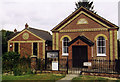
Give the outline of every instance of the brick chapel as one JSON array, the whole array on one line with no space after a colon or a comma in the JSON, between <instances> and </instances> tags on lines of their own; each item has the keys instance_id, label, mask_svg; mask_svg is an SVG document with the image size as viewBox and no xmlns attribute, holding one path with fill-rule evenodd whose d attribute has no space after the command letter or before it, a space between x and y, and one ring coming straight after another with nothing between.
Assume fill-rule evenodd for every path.
<instances>
[{"instance_id":1,"label":"brick chapel","mask_svg":"<svg viewBox=\"0 0 120 82\"><path fill-rule=\"evenodd\" d=\"M37 56L37 58L45 58L45 52L46 50L50 50L52 49L51 45L52 47L52 35L48 32L43 30L39 30L28 26L28 24L26 24L25 27L25 29L21 30L23 31L17 32L16 28L14 31L14 34L13 34L9 36L8 45L8 51L11 51L16 52L20 54L22 55L20 56L26 56L24 57L33 56Z\"/></svg>"},{"instance_id":2,"label":"brick chapel","mask_svg":"<svg viewBox=\"0 0 120 82\"><path fill-rule=\"evenodd\" d=\"M118 50L117 45L117 32L119 28L119 27L105 19L97 14L94 13L87 9L83 7L81 7L75 11L61 22L55 27L51 30L53 34L52 37L52 48L53 50L57 50L61 51L58 53L60 54L59 58L62 59L67 57L68 55L68 59L72 59L74 63L80 62L78 61L81 60L85 60L96 59L109 60L113 60L118 59L118 55L117 50Z\"/></svg>"}]
</instances>

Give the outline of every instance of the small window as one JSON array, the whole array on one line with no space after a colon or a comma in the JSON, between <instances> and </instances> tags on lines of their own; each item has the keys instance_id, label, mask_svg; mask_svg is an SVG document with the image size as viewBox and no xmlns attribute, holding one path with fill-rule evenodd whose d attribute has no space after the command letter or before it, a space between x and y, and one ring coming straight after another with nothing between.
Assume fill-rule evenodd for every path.
<instances>
[{"instance_id":1,"label":"small window","mask_svg":"<svg viewBox=\"0 0 120 82\"><path fill-rule=\"evenodd\" d=\"M98 37L97 42L97 56L106 56L106 41L104 37L103 36L99 36L101 37Z\"/></svg>"},{"instance_id":2,"label":"small window","mask_svg":"<svg viewBox=\"0 0 120 82\"><path fill-rule=\"evenodd\" d=\"M64 56L68 56L68 44L69 40L66 36L64 39L63 37L62 44L62 55Z\"/></svg>"},{"instance_id":3,"label":"small window","mask_svg":"<svg viewBox=\"0 0 120 82\"><path fill-rule=\"evenodd\" d=\"M33 43L33 55L37 56L37 43Z\"/></svg>"},{"instance_id":4,"label":"small window","mask_svg":"<svg viewBox=\"0 0 120 82\"><path fill-rule=\"evenodd\" d=\"M18 43L15 43L15 44L14 50L17 54L19 49L18 48L18 45L19 47Z\"/></svg>"}]
</instances>

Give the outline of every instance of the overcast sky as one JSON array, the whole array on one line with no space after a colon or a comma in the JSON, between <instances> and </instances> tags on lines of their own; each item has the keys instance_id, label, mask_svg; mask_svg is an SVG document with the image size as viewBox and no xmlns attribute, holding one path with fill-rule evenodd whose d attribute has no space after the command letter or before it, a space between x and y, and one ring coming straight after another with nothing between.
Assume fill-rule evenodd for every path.
<instances>
[{"instance_id":1,"label":"overcast sky","mask_svg":"<svg viewBox=\"0 0 120 82\"><path fill-rule=\"evenodd\" d=\"M30 27L35 27L33 28L41 29L49 31L53 28L64 19L72 13L75 9L75 2L79 1L77 0L0 0L0 29L11 30L12 32L15 28L19 31L20 31L25 28L24 27L25 23L28 23ZM118 1L120 0L93 0L94 2L94 10L97 11L97 15L98 14L111 22L117 25L118 25Z\"/></svg>"}]
</instances>

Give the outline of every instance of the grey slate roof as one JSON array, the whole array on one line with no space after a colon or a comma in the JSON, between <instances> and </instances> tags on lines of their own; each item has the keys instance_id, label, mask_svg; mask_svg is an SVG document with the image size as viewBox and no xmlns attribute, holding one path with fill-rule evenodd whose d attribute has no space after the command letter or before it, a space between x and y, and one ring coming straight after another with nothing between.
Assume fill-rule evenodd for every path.
<instances>
[{"instance_id":1,"label":"grey slate roof","mask_svg":"<svg viewBox=\"0 0 120 82\"><path fill-rule=\"evenodd\" d=\"M33 28L30 27L26 30L28 30L41 38L45 40L53 41L52 40L52 36L48 31L40 30Z\"/></svg>"},{"instance_id":2,"label":"grey slate roof","mask_svg":"<svg viewBox=\"0 0 120 82\"><path fill-rule=\"evenodd\" d=\"M52 41L52 35L47 31L37 29L29 27L28 29L27 27L27 30L38 36L43 39L47 41L48 39L48 41ZM21 32L17 32L9 36L8 40L9 40ZM23 31L22 29L21 33ZM25 29L24 28L24 30L25 30Z\"/></svg>"}]
</instances>

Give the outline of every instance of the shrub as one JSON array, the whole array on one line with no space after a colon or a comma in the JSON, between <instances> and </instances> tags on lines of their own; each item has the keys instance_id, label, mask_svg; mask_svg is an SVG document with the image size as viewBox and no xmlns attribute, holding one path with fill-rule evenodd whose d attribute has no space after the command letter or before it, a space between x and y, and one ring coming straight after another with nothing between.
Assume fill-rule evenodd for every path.
<instances>
[{"instance_id":1,"label":"shrub","mask_svg":"<svg viewBox=\"0 0 120 82\"><path fill-rule=\"evenodd\" d=\"M24 74L30 74L31 73L30 62L30 58L28 58L30 57L26 58L24 56L21 58L20 59L20 55L14 52L9 52L5 53L2 57L4 58L2 59L3 63L2 61L3 67L3 73L4 73L8 72L6 73L14 71L13 72L15 76L16 76Z\"/></svg>"},{"instance_id":2,"label":"shrub","mask_svg":"<svg viewBox=\"0 0 120 82\"><path fill-rule=\"evenodd\" d=\"M20 58L20 55L14 52L8 52L2 55L2 68L4 72L8 72L13 70L13 68L15 68L17 66L19 58Z\"/></svg>"},{"instance_id":3,"label":"shrub","mask_svg":"<svg viewBox=\"0 0 120 82\"><path fill-rule=\"evenodd\" d=\"M14 68L13 71L14 76L18 76L22 75L21 69L19 68Z\"/></svg>"}]
</instances>

